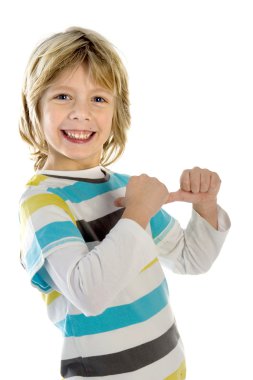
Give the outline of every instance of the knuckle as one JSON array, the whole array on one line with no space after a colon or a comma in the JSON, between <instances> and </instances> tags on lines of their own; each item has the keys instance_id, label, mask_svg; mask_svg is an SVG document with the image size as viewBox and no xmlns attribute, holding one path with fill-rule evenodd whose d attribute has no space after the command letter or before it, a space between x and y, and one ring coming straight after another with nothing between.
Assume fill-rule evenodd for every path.
<instances>
[{"instance_id":1,"label":"knuckle","mask_svg":"<svg viewBox=\"0 0 253 380\"><path fill-rule=\"evenodd\" d=\"M203 176L204 175L205 175L209 176L212 172L211 173L208 169L204 168L206 169L202 169Z\"/></svg>"},{"instance_id":2,"label":"knuckle","mask_svg":"<svg viewBox=\"0 0 253 380\"><path fill-rule=\"evenodd\" d=\"M154 183L159 184L161 183L158 178L154 177L151 177L151 179Z\"/></svg>"},{"instance_id":3,"label":"knuckle","mask_svg":"<svg viewBox=\"0 0 253 380\"><path fill-rule=\"evenodd\" d=\"M189 174L190 170L191 169L185 169L182 173L181 177L182 177Z\"/></svg>"},{"instance_id":4,"label":"knuckle","mask_svg":"<svg viewBox=\"0 0 253 380\"><path fill-rule=\"evenodd\" d=\"M216 172L214 172L212 173L213 181L216 183L220 183L221 181L220 177L219 176Z\"/></svg>"},{"instance_id":5,"label":"knuckle","mask_svg":"<svg viewBox=\"0 0 253 380\"><path fill-rule=\"evenodd\" d=\"M136 181L137 177L138 176L131 176L128 183L131 183Z\"/></svg>"}]
</instances>

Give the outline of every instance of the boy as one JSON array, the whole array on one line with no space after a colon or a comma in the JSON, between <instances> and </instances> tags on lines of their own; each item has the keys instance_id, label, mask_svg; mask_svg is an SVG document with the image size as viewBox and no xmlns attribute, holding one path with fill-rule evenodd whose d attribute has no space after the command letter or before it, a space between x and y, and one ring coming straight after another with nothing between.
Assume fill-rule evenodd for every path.
<instances>
[{"instance_id":1,"label":"boy","mask_svg":"<svg viewBox=\"0 0 253 380\"><path fill-rule=\"evenodd\" d=\"M52 36L40 44L33 53L27 67L23 91L23 107L20 125L21 136L33 149L36 173L29 182L20 202L21 242L22 262L35 286L43 293L50 319L62 331L64 338L61 365L61 374L65 379L100 378L117 379L184 380L186 375L183 347L169 302L167 285L160 263L161 261L175 272L197 274L208 270L219 253L230 225L228 216L217 204L217 196L220 186L219 175L206 169L195 168L182 173L179 191L172 193L157 179L144 175L131 177L111 172L107 167L122 154L130 121L127 76L124 66L112 45L100 35L90 30L75 27ZM192 217L185 232L176 220L161 209L162 205L174 201L187 201L193 204Z\"/></svg>"}]
</instances>

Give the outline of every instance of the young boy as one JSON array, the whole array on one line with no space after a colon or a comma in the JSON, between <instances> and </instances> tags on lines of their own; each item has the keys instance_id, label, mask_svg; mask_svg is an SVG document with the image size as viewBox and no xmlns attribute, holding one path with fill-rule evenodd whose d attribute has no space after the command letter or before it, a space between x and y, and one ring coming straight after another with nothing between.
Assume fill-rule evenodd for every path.
<instances>
[{"instance_id":1,"label":"young boy","mask_svg":"<svg viewBox=\"0 0 253 380\"><path fill-rule=\"evenodd\" d=\"M130 121L127 76L124 66L114 48L104 37L91 30L76 27L52 36L40 44L33 53L27 67L23 90L23 105L20 127L21 136L33 149L36 173L28 183L20 202L21 244L22 263L30 276L32 284L41 291L47 305L49 318L62 331L64 339L61 364L61 374L64 379L82 379L89 377L94 379L155 380L185 379L186 374L183 348L168 298L167 285L160 261L177 273L199 274L208 270L219 253L230 225L228 215L216 204L220 181L217 174L206 169L196 168L184 171L181 177L179 191L172 193L158 179L143 175L131 177L113 172L106 167L123 153ZM163 204L175 201L184 201L193 203L192 217L186 229L182 229L177 221L162 209Z\"/></svg>"}]
</instances>

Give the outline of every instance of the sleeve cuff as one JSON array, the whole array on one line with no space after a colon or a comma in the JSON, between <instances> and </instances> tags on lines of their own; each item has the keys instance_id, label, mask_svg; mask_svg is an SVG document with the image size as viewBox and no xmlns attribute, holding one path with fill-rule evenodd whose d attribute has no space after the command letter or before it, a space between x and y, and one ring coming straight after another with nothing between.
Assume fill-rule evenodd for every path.
<instances>
[{"instance_id":1,"label":"sleeve cuff","mask_svg":"<svg viewBox=\"0 0 253 380\"><path fill-rule=\"evenodd\" d=\"M198 222L202 221L206 226L208 228L213 232L219 234L219 233L223 233L227 234L231 226L231 222L229 217L227 213L221 206L217 205L218 211L218 230L217 230L209 223L202 217L193 209L192 210L192 221L194 222Z\"/></svg>"}]
</instances>

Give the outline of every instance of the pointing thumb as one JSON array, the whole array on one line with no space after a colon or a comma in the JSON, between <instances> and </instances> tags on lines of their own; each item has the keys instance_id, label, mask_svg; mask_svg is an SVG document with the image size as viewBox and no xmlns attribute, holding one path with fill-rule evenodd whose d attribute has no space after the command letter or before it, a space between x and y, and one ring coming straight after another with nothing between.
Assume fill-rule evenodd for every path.
<instances>
[{"instance_id":1,"label":"pointing thumb","mask_svg":"<svg viewBox=\"0 0 253 380\"><path fill-rule=\"evenodd\" d=\"M179 201L180 202L193 202L194 195L196 199L196 196L192 192L184 191L180 189L178 191L174 192L170 192L166 203L170 203Z\"/></svg>"}]
</instances>

